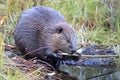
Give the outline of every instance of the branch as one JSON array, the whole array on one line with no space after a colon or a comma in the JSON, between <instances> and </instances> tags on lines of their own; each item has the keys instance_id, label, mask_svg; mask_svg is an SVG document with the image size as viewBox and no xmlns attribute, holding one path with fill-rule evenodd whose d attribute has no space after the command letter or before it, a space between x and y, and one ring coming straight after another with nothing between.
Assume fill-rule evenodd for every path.
<instances>
[{"instance_id":1,"label":"branch","mask_svg":"<svg viewBox=\"0 0 120 80\"><path fill-rule=\"evenodd\" d=\"M67 53L62 53L62 56L70 56L83 58L108 58L112 57L115 58L119 58L119 55L85 55L73 54L72 55Z\"/></svg>"}]
</instances>

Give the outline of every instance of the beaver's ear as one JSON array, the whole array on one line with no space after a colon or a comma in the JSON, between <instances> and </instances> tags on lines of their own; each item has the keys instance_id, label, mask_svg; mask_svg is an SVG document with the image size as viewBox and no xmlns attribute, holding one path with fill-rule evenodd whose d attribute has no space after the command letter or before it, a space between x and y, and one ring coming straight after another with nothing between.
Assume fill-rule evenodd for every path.
<instances>
[{"instance_id":1,"label":"beaver's ear","mask_svg":"<svg viewBox=\"0 0 120 80\"><path fill-rule=\"evenodd\" d=\"M64 28L58 27L56 30L56 31L58 34L62 33L63 29Z\"/></svg>"}]
</instances>

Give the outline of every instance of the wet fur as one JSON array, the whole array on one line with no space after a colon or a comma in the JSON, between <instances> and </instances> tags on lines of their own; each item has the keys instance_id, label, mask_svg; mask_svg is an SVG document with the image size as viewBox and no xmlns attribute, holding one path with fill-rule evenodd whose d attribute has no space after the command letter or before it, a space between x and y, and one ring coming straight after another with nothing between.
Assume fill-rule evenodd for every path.
<instances>
[{"instance_id":1,"label":"wet fur","mask_svg":"<svg viewBox=\"0 0 120 80\"><path fill-rule=\"evenodd\" d=\"M36 7L29 9L22 13L22 15L21 15L17 25L16 28L14 35L15 39L15 42L18 48L23 56L24 56L24 54L26 59L30 59L36 57L39 59L46 61L52 64L55 64L57 59L59 59L62 57L56 52L59 50L64 51L62 52L72 53L72 50L76 50L76 38L74 30L72 26L66 22L65 18L59 13L51 8L49 8L41 6L36 6Z\"/></svg>"}]
</instances>

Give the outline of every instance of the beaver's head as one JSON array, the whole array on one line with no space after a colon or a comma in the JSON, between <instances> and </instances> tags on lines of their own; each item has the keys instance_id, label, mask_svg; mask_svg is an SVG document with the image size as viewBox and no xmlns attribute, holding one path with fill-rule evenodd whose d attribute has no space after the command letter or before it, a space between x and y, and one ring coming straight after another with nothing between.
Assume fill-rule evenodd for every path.
<instances>
[{"instance_id":1,"label":"beaver's head","mask_svg":"<svg viewBox=\"0 0 120 80\"><path fill-rule=\"evenodd\" d=\"M48 29L50 30L48 30L50 34L48 39L47 42L48 40L48 45L50 49L54 52L61 51L67 53L74 53L76 50L76 37L74 29L72 26L66 23L59 23L61 24L56 24L53 26Z\"/></svg>"}]
</instances>

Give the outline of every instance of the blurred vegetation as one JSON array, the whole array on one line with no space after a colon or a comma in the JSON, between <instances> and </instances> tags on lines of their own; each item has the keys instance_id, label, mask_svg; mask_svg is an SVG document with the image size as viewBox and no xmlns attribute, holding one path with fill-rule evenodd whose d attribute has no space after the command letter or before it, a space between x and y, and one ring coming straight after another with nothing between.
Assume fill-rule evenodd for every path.
<instances>
[{"instance_id":1,"label":"blurred vegetation","mask_svg":"<svg viewBox=\"0 0 120 80\"><path fill-rule=\"evenodd\" d=\"M77 35L78 35L78 43L81 44L87 43L92 44L96 44L109 46L114 45L112 46L117 46L117 52L120 52L120 48L118 48L120 43L120 5L120 0L0 0L0 63L1 65L3 60L2 54L4 51L2 44L4 43L9 44L14 44L14 37L13 39L14 30L16 26L18 20L21 13L26 10L32 7L37 5L41 5L54 8L56 10L61 13L65 17L67 21L75 27ZM3 68L0 64L0 66L0 71L2 67ZM1 73L0 73L1 76L3 74ZM19 79L15 79L13 80L17 80Z\"/></svg>"},{"instance_id":2,"label":"blurred vegetation","mask_svg":"<svg viewBox=\"0 0 120 80\"><path fill-rule=\"evenodd\" d=\"M6 16L6 21L4 21L4 25L5 43L10 44L14 44L13 34L19 17L22 12L32 7L37 5L41 5L54 8L56 10L65 16L66 20L75 27L77 34L78 32L79 43L89 41L89 40L101 45L116 45L120 43L120 36L119 38L120 30L120 15L119 17L120 11L120 5L119 7L120 1L118 0L75 0L77 1L71 0L10 0L4 1L6 0L2 0L0 1L1 11L2 15L0 15L1 17L2 18Z\"/></svg>"}]
</instances>

